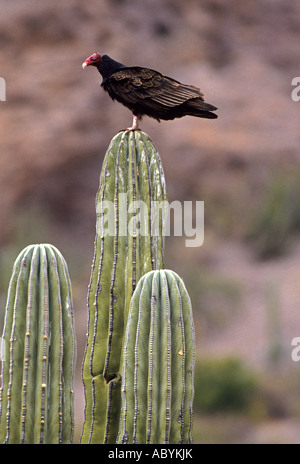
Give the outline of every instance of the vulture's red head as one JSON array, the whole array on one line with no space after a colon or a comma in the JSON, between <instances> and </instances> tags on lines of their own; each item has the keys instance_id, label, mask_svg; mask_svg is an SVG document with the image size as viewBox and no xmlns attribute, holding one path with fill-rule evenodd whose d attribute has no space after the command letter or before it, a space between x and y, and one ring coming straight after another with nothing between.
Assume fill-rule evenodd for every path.
<instances>
[{"instance_id":1,"label":"vulture's red head","mask_svg":"<svg viewBox=\"0 0 300 464\"><path fill-rule=\"evenodd\" d=\"M99 53L95 53L90 56L90 57L86 59L82 65L82 67L83 69L91 65L96 66L102 61L102 57Z\"/></svg>"}]
</instances>

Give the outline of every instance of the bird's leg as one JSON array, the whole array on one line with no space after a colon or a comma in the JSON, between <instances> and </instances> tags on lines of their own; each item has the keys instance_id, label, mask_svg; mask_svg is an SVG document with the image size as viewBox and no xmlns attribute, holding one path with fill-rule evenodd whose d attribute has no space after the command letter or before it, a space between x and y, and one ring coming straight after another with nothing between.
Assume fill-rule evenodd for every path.
<instances>
[{"instance_id":1,"label":"bird's leg","mask_svg":"<svg viewBox=\"0 0 300 464\"><path fill-rule=\"evenodd\" d=\"M132 126L126 129L128 131L130 131L139 130L138 123L139 125L139 117L134 115L133 116L133 122Z\"/></svg>"}]
</instances>

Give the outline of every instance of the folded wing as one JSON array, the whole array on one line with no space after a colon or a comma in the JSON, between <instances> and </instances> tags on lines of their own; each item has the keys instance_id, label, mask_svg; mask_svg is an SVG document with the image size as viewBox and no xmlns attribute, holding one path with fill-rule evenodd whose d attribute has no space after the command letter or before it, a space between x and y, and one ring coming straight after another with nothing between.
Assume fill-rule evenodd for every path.
<instances>
[{"instance_id":1,"label":"folded wing","mask_svg":"<svg viewBox=\"0 0 300 464\"><path fill-rule=\"evenodd\" d=\"M183 84L175 80L165 76L154 70L136 67L123 69L113 74L109 79L110 86L115 93L132 103L140 102L141 99L151 99L161 104L171 107L180 105L190 99L199 98L204 102L204 95L202 91L196 87Z\"/></svg>"}]
</instances>

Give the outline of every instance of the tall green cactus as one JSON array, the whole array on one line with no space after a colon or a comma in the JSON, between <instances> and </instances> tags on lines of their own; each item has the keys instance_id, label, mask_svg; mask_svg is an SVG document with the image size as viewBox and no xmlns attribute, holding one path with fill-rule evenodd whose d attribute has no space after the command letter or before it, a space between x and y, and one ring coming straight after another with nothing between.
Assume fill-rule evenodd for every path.
<instances>
[{"instance_id":1,"label":"tall green cactus","mask_svg":"<svg viewBox=\"0 0 300 464\"><path fill-rule=\"evenodd\" d=\"M160 157L149 136L140 131L122 131L113 138L104 158L100 181L100 185L96 200L97 222L97 230L88 299L89 316L87 342L82 372L85 394L85 419L80 443L115 443L118 431L121 399L121 379L120 370L122 347L130 300L140 277L150 270L162 268L164 249L163 223L165 219L163 210L153 207L159 203L165 202L167 198L164 175ZM152 229L154 222L158 226L154 234ZM112 204L112 215L106 214ZM114 220L111 228L111 215Z\"/></svg>"},{"instance_id":2,"label":"tall green cactus","mask_svg":"<svg viewBox=\"0 0 300 464\"><path fill-rule=\"evenodd\" d=\"M149 272L140 279L131 301L124 346L122 378L122 408L120 420L119 443L165 444L192 443L192 425L193 383L195 356L195 340L192 311L190 299L183 282L179 276L172 271L166 270L158 270Z\"/></svg>"},{"instance_id":3,"label":"tall green cactus","mask_svg":"<svg viewBox=\"0 0 300 464\"><path fill-rule=\"evenodd\" d=\"M2 367L2 383L0 401L0 443L71 443L73 434L73 380L76 354L71 285L65 260L56 247L46 244L28 246L20 253L15 262L9 286L3 334L4 348L4 359Z\"/></svg>"}]
</instances>

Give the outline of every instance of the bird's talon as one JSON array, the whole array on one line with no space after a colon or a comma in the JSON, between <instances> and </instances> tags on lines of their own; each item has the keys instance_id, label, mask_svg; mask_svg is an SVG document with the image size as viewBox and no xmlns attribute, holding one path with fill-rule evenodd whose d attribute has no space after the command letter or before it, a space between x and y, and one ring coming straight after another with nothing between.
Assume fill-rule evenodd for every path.
<instances>
[{"instance_id":1,"label":"bird's talon","mask_svg":"<svg viewBox=\"0 0 300 464\"><path fill-rule=\"evenodd\" d=\"M133 115L133 122L132 126L126 129L126 131L130 131L139 130L138 126L139 120L139 118L137 116Z\"/></svg>"}]
</instances>

